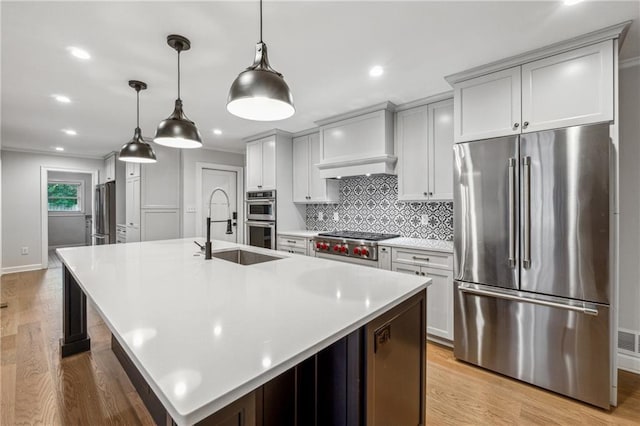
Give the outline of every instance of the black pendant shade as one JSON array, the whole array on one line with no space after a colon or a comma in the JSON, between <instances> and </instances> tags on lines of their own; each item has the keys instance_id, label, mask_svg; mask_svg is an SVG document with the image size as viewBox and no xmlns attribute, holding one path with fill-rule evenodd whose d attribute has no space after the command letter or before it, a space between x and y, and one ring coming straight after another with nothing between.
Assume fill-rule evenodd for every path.
<instances>
[{"instance_id":1,"label":"black pendant shade","mask_svg":"<svg viewBox=\"0 0 640 426\"><path fill-rule=\"evenodd\" d=\"M229 93L227 104L227 110L232 114L242 118L258 121L272 121L284 119L292 116L295 112L292 94L282 75L270 66L267 54L267 46L262 40L262 0L260 0L260 40L257 44L254 62L251 66L239 74L232 84Z\"/></svg>"},{"instance_id":2,"label":"black pendant shade","mask_svg":"<svg viewBox=\"0 0 640 426\"><path fill-rule=\"evenodd\" d=\"M159 124L153 142L163 145L176 148L198 148L202 146L202 140L199 132L194 122L188 119L184 113L182 107L182 101L180 98L180 53L190 49L190 41L185 37L178 35L169 35L167 38L168 45L178 52L178 97L175 102L175 107L173 113Z\"/></svg>"},{"instance_id":3,"label":"black pendant shade","mask_svg":"<svg viewBox=\"0 0 640 426\"><path fill-rule=\"evenodd\" d=\"M143 139L141 130L139 126L139 94L140 90L145 90L147 87L146 83L139 81L131 80L128 85L136 90L137 100L137 124L135 129L133 138L122 147L118 158L122 161L140 163L155 163L157 160L154 152L151 146Z\"/></svg>"}]
</instances>

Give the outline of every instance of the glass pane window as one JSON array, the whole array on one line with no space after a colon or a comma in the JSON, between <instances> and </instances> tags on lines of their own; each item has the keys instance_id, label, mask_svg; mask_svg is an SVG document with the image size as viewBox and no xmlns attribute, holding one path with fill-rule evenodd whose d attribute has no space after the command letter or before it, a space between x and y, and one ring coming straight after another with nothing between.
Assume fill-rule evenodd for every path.
<instances>
[{"instance_id":1,"label":"glass pane window","mask_svg":"<svg viewBox=\"0 0 640 426\"><path fill-rule=\"evenodd\" d=\"M80 212L83 210L82 201L82 182L48 182L48 211L53 212Z\"/></svg>"}]
</instances>

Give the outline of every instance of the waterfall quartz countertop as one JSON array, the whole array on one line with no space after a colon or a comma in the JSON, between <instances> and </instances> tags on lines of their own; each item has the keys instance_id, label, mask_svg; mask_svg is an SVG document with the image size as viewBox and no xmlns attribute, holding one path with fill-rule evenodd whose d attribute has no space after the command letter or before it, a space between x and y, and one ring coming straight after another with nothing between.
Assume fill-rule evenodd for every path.
<instances>
[{"instance_id":1,"label":"waterfall quartz countertop","mask_svg":"<svg viewBox=\"0 0 640 426\"><path fill-rule=\"evenodd\" d=\"M218 259L204 260L191 239L172 240L58 249L61 259L177 424L191 424L203 419L265 383L426 288L431 279L327 260L278 252L219 241L213 243L214 251L238 248L282 257L274 261L246 266Z\"/></svg>"}]
</instances>

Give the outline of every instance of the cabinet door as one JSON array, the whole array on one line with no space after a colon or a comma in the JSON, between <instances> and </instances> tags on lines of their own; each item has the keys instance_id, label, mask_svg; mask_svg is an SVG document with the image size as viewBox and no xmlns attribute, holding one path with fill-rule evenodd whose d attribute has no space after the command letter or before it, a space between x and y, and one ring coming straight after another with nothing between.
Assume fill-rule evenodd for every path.
<instances>
[{"instance_id":1,"label":"cabinet door","mask_svg":"<svg viewBox=\"0 0 640 426\"><path fill-rule=\"evenodd\" d=\"M520 133L521 113L521 67L516 67L461 82L454 85L454 142L468 141Z\"/></svg>"},{"instance_id":2,"label":"cabinet door","mask_svg":"<svg viewBox=\"0 0 640 426\"><path fill-rule=\"evenodd\" d=\"M378 269L391 270L392 261L391 260L391 247L379 246L378 249Z\"/></svg>"},{"instance_id":3,"label":"cabinet door","mask_svg":"<svg viewBox=\"0 0 640 426\"><path fill-rule=\"evenodd\" d=\"M522 66L522 132L529 132L559 128L591 123L612 121L614 105L613 50L613 42L611 40L543 59Z\"/></svg>"},{"instance_id":4,"label":"cabinet door","mask_svg":"<svg viewBox=\"0 0 640 426\"><path fill-rule=\"evenodd\" d=\"M114 181L116 176L116 167L115 160L116 162L115 154L113 154L106 158L104 163L105 167L105 182Z\"/></svg>"},{"instance_id":5,"label":"cabinet door","mask_svg":"<svg viewBox=\"0 0 640 426\"><path fill-rule=\"evenodd\" d=\"M262 141L247 142L246 149L246 186L248 191L255 191L261 189L262 183Z\"/></svg>"},{"instance_id":6,"label":"cabinet door","mask_svg":"<svg viewBox=\"0 0 640 426\"><path fill-rule=\"evenodd\" d=\"M447 340L453 341L453 298L454 292L452 271L446 270L422 267L421 273L432 279L432 283L427 289L427 333Z\"/></svg>"},{"instance_id":7,"label":"cabinet door","mask_svg":"<svg viewBox=\"0 0 640 426\"><path fill-rule=\"evenodd\" d=\"M276 190L276 136L272 136L262 140L262 181L260 189L263 190Z\"/></svg>"},{"instance_id":8,"label":"cabinet door","mask_svg":"<svg viewBox=\"0 0 640 426\"><path fill-rule=\"evenodd\" d=\"M140 165L139 163L127 162L126 165L126 178L128 178L140 176Z\"/></svg>"},{"instance_id":9,"label":"cabinet door","mask_svg":"<svg viewBox=\"0 0 640 426\"><path fill-rule=\"evenodd\" d=\"M432 200L453 200L453 100L446 100L429 106L429 163L428 167L429 171L429 198Z\"/></svg>"},{"instance_id":10,"label":"cabinet door","mask_svg":"<svg viewBox=\"0 0 640 426\"><path fill-rule=\"evenodd\" d=\"M429 199L429 174L427 173L428 157L429 109L427 105L398 112L396 118L396 141L398 156L398 199L405 201L423 201Z\"/></svg>"},{"instance_id":11,"label":"cabinet door","mask_svg":"<svg viewBox=\"0 0 640 426\"><path fill-rule=\"evenodd\" d=\"M293 201L299 203L306 203L309 198L309 136L304 136L293 139Z\"/></svg>"}]
</instances>

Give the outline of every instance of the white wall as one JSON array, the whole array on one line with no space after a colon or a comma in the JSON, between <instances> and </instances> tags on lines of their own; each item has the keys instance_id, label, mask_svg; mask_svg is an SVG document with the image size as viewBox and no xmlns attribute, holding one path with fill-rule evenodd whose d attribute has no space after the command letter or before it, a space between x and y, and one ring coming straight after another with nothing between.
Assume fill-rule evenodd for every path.
<instances>
[{"instance_id":1,"label":"white wall","mask_svg":"<svg viewBox=\"0 0 640 426\"><path fill-rule=\"evenodd\" d=\"M619 327L640 333L640 64L636 61L635 66L620 68L619 92L620 100L620 125L619 130L620 140L620 250Z\"/></svg>"},{"instance_id":2,"label":"white wall","mask_svg":"<svg viewBox=\"0 0 640 426\"><path fill-rule=\"evenodd\" d=\"M48 180L73 181L83 181L84 194L83 195L83 211L79 212L49 212L48 223L48 243L49 247L57 247L79 245L84 245L86 240L86 236L85 215L91 215L91 200L93 196L93 189L90 174L79 173L56 172L52 171L48 175Z\"/></svg>"},{"instance_id":3,"label":"white wall","mask_svg":"<svg viewBox=\"0 0 640 426\"><path fill-rule=\"evenodd\" d=\"M196 213L187 211L190 207L196 208L196 185L195 181L196 175L195 166L196 162L202 162L244 167L245 159L244 154L210 150L206 149L198 150L183 150L183 189L182 193L183 217L183 238L192 237L196 235ZM241 148L244 149L244 143Z\"/></svg>"},{"instance_id":4,"label":"white wall","mask_svg":"<svg viewBox=\"0 0 640 426\"><path fill-rule=\"evenodd\" d=\"M41 253L42 245L41 214L41 196L40 192L41 176L41 166L88 170L98 170L103 173L103 160L8 151L1 150L2 166L2 265L4 273L13 272L22 269L37 269L42 263ZM29 247L29 255L21 255L21 247Z\"/></svg>"}]
</instances>

